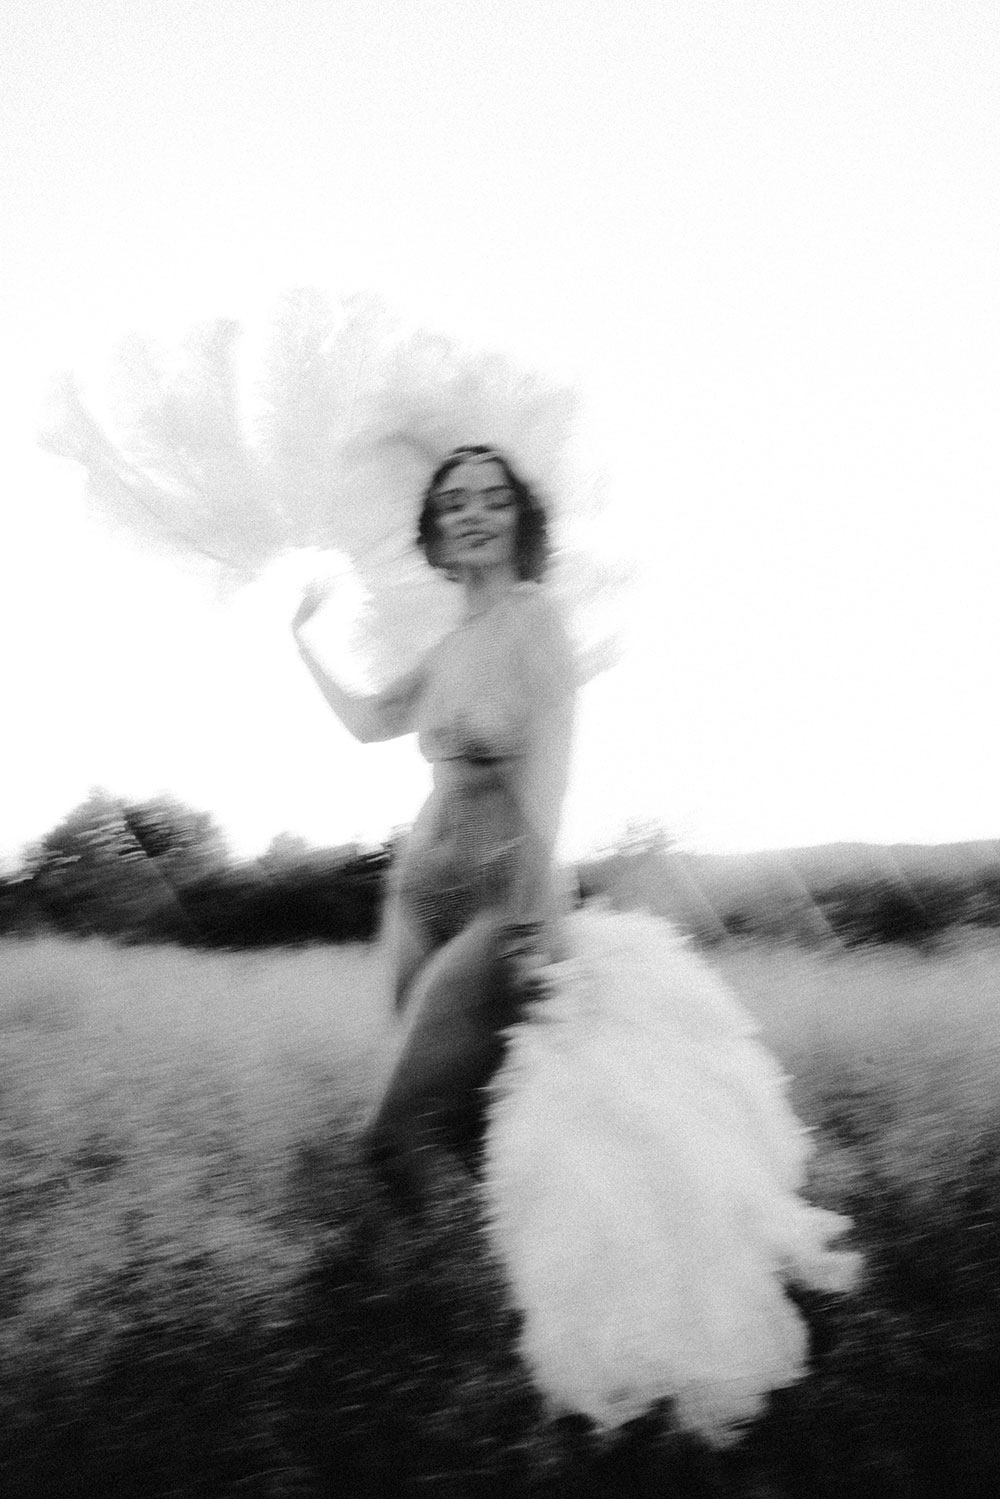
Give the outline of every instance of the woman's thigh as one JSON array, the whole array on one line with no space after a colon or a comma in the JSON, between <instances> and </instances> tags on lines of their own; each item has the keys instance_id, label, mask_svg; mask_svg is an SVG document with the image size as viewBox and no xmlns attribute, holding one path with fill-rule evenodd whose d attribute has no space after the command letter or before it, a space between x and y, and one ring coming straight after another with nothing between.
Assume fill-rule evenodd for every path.
<instances>
[{"instance_id":1,"label":"woman's thigh","mask_svg":"<svg viewBox=\"0 0 1000 1499\"><path fill-rule=\"evenodd\" d=\"M433 953L415 979L407 1003L409 1019L388 1084L373 1121L373 1127L391 1129L446 1120L475 1107L477 1091L487 1082L502 1053L502 1032L517 1019L517 995L498 956L499 917L492 913L475 918L463 932Z\"/></svg>"},{"instance_id":2,"label":"woman's thigh","mask_svg":"<svg viewBox=\"0 0 1000 1499\"><path fill-rule=\"evenodd\" d=\"M394 987L395 1008L401 1012L408 1002L415 981L433 953L436 945L432 934L426 925L410 907L405 895L398 891L391 894L383 923L382 938L388 950Z\"/></svg>"}]
</instances>

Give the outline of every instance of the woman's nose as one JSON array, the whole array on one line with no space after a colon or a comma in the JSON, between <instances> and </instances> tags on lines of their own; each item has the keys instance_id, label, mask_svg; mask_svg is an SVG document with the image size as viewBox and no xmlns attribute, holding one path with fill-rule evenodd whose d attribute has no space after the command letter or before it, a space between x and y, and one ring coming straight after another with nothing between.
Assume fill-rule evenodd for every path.
<instances>
[{"instance_id":1,"label":"woman's nose","mask_svg":"<svg viewBox=\"0 0 1000 1499\"><path fill-rule=\"evenodd\" d=\"M467 524L471 522L479 522L484 516L486 507L483 498L479 494L473 493L466 496L460 512L462 521Z\"/></svg>"}]
</instances>

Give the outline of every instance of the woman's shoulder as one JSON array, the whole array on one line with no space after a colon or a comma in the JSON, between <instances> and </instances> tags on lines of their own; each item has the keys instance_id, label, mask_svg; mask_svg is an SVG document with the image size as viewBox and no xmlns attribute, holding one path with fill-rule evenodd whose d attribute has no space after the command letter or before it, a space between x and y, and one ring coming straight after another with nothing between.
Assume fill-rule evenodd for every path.
<instances>
[{"instance_id":1,"label":"woman's shoulder","mask_svg":"<svg viewBox=\"0 0 1000 1499\"><path fill-rule=\"evenodd\" d=\"M511 592L517 603L519 616L531 624L565 633L566 627L563 612L549 588L543 582L527 581L520 581Z\"/></svg>"},{"instance_id":2,"label":"woman's shoulder","mask_svg":"<svg viewBox=\"0 0 1000 1499\"><path fill-rule=\"evenodd\" d=\"M544 583L524 582L517 586L519 629L518 633L530 657L544 666L547 673L567 677L573 672L573 652L563 610Z\"/></svg>"}]
</instances>

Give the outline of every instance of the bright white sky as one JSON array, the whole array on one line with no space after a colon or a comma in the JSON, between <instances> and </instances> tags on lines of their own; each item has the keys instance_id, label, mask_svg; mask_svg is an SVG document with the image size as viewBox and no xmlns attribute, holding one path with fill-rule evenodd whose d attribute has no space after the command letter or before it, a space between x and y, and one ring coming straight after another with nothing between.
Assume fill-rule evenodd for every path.
<instances>
[{"instance_id":1,"label":"bright white sky","mask_svg":"<svg viewBox=\"0 0 1000 1499\"><path fill-rule=\"evenodd\" d=\"M177 335L200 317L258 315L289 285L375 289L446 328L493 340L580 382L621 495L622 524L647 570L629 661L590 691L569 818L570 842L587 847L631 818L655 818L699 848L736 848L849 839L930 841L1000 835L996 692L1000 613L997 409L1000 396L1000 15L992 0L629 0L78 0L6 0L0 51L4 212L0 229L1 627L6 645L0 857L47 828L96 783L133 796L165 788L216 813L241 852L288 827L321 842L376 836L413 816L426 776L412 745L357 749L328 713L295 659L279 611L215 603L195 581L114 541L86 513L75 473L34 450L39 388L53 369L100 370L129 328Z\"/></svg>"}]
</instances>

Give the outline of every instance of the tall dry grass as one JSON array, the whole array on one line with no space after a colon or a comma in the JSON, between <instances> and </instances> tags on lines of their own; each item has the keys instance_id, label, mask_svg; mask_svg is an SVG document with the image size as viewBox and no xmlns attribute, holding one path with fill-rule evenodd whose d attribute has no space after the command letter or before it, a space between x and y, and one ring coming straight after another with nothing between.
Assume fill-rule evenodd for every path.
<instances>
[{"instance_id":1,"label":"tall dry grass","mask_svg":"<svg viewBox=\"0 0 1000 1499\"><path fill-rule=\"evenodd\" d=\"M837 953L732 944L713 956L792 1073L796 1105L817 1131L816 1196L853 1213L869 1269L862 1294L848 1303L811 1298L804 1303L817 1337L814 1371L730 1458L717 1459L676 1438L661 1414L604 1448L575 1422L547 1423L516 1361L514 1323L480 1238L476 1200L461 1172L442 1156L437 1194L419 1230L396 1219L357 1161L352 1132L388 1053L387 984L375 948L211 955L50 940L3 944L0 954L0 1491L7 1495L401 1495L599 1495L628 1488L637 1493L845 1496L991 1493L1000 1411L1000 1121L993 1082L1000 1039L1000 948L980 938L927 957L877 950Z\"/></svg>"},{"instance_id":2,"label":"tall dry grass","mask_svg":"<svg viewBox=\"0 0 1000 1499\"><path fill-rule=\"evenodd\" d=\"M376 954L359 948L283 955L209 955L55 940L3 944L0 986L0 1206L3 1222L0 1413L8 1440L9 1482L30 1492L61 1492L64 1484L99 1493L101 1465L121 1485L135 1466L138 1484L185 1489L189 1466L213 1474L217 1460L196 1439L229 1452L224 1471L253 1460L275 1417L258 1370L276 1355L274 1332L308 1259L309 1160L350 1156L350 1123L371 1087L388 1020ZM202 1415L192 1423L177 1390L193 1390Z\"/></svg>"}]
</instances>

